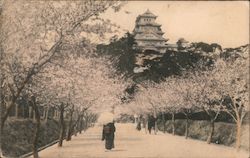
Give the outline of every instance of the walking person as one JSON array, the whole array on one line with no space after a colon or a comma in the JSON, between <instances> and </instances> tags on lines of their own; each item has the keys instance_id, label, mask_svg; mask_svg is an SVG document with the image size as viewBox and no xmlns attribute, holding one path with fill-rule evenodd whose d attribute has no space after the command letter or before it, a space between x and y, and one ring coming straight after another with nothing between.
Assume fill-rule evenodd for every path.
<instances>
[{"instance_id":1,"label":"walking person","mask_svg":"<svg viewBox=\"0 0 250 158\"><path fill-rule=\"evenodd\" d=\"M151 133L152 125L151 127L150 122L148 122L148 130L150 135Z\"/></svg>"},{"instance_id":2,"label":"walking person","mask_svg":"<svg viewBox=\"0 0 250 158\"><path fill-rule=\"evenodd\" d=\"M141 130L141 126L142 116L140 115L138 119L137 125L136 128L139 132Z\"/></svg>"},{"instance_id":3,"label":"walking person","mask_svg":"<svg viewBox=\"0 0 250 158\"><path fill-rule=\"evenodd\" d=\"M155 135L156 133L156 129L155 128L156 122L156 118L154 116L150 115L148 118L148 130L150 135L151 133L152 127L154 130Z\"/></svg>"},{"instance_id":4,"label":"walking person","mask_svg":"<svg viewBox=\"0 0 250 158\"><path fill-rule=\"evenodd\" d=\"M152 121L152 117L151 114L148 118L148 128L149 134L151 134L152 126L153 128Z\"/></svg>"},{"instance_id":5,"label":"walking person","mask_svg":"<svg viewBox=\"0 0 250 158\"><path fill-rule=\"evenodd\" d=\"M114 134L116 130L114 123L115 122L109 123L103 126L102 139L103 142L105 139L105 148L108 150L112 150L110 149L114 148L114 139L115 135Z\"/></svg>"}]
</instances>

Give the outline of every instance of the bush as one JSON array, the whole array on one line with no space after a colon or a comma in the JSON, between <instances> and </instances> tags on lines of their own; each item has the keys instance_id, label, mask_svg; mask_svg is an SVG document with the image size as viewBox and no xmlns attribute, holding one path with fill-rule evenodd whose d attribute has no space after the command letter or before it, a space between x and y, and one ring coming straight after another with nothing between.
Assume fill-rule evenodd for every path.
<instances>
[{"instance_id":1,"label":"bush","mask_svg":"<svg viewBox=\"0 0 250 158\"><path fill-rule=\"evenodd\" d=\"M212 143L220 144L228 146L233 146L235 145L236 137L235 139L236 131L236 125L233 123L215 122L215 126L214 133L212 141ZM204 120L200 121L194 120L189 120L189 138L197 139L199 140L206 141L208 135L209 129L209 122ZM242 135L241 148L247 150L249 150L249 124L243 124L242 127ZM185 119L178 119L180 120L175 120L176 135L184 136L185 132ZM167 120L169 121L166 121L166 132L171 133L172 131L172 125L171 120ZM159 130L163 131L163 123L159 121L158 125Z\"/></svg>"},{"instance_id":2,"label":"bush","mask_svg":"<svg viewBox=\"0 0 250 158\"><path fill-rule=\"evenodd\" d=\"M7 122L3 132L2 148L3 148L4 155L7 155L13 157L17 157L24 154L28 153L32 151L32 147L33 135L35 124L30 120L26 120L17 119L19 120L14 119L16 120L10 120ZM58 139L59 133L59 125L57 121L53 120L47 120L49 121L45 124L46 123L41 123L40 135L39 140L39 147L45 146L46 145Z\"/></svg>"}]
</instances>

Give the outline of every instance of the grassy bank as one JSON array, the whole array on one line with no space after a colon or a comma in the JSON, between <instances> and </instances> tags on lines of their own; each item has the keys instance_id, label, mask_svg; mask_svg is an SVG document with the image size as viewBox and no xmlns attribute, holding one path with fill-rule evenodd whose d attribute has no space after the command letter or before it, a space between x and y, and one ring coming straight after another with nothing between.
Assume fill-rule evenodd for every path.
<instances>
[{"instance_id":1,"label":"grassy bank","mask_svg":"<svg viewBox=\"0 0 250 158\"><path fill-rule=\"evenodd\" d=\"M235 138L236 132L236 125L232 123L216 122L215 125L214 133L212 141L212 143L220 144L228 146L234 146L235 144L236 136ZM210 122L206 121L189 120L189 138L196 139L204 141L206 141L208 135L209 129L209 123ZM249 151L249 124L243 124L242 129L242 133L241 140L242 138L241 144L241 148ZM175 121L175 134L177 135L184 136L185 134L185 120L180 119ZM170 120L166 121L166 132L171 133L172 131L172 123ZM159 130L163 131L163 123L159 122L158 125Z\"/></svg>"},{"instance_id":2,"label":"grassy bank","mask_svg":"<svg viewBox=\"0 0 250 158\"><path fill-rule=\"evenodd\" d=\"M19 119L21 120L12 120L10 119L6 124L5 128L4 129L2 146L4 154L4 155L13 157L17 157L32 151L32 145L33 133L35 124L30 120L25 119L25 120ZM57 121L53 120L48 120L48 122L46 123L42 123L41 125L39 141L39 147L43 146L58 139L59 133L59 125Z\"/></svg>"}]
</instances>

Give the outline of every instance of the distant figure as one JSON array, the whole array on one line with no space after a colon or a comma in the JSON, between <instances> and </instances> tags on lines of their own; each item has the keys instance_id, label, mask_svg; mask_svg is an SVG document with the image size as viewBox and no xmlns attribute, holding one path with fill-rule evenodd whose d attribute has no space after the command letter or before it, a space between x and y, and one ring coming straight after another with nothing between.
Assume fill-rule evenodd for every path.
<instances>
[{"instance_id":1,"label":"distant figure","mask_svg":"<svg viewBox=\"0 0 250 158\"><path fill-rule=\"evenodd\" d=\"M112 150L110 149L114 148L114 133L116 129L114 125L114 123L109 123L103 126L102 141L105 140L105 148L108 150Z\"/></svg>"},{"instance_id":2,"label":"distant figure","mask_svg":"<svg viewBox=\"0 0 250 158\"><path fill-rule=\"evenodd\" d=\"M152 127L155 131L155 123L156 119L152 116L149 116L148 119L148 130L150 135L151 133Z\"/></svg>"},{"instance_id":3,"label":"distant figure","mask_svg":"<svg viewBox=\"0 0 250 158\"><path fill-rule=\"evenodd\" d=\"M143 116L142 119L142 126L144 129L146 134L147 134L148 128L147 121L148 117L147 116Z\"/></svg>"},{"instance_id":4,"label":"distant figure","mask_svg":"<svg viewBox=\"0 0 250 158\"><path fill-rule=\"evenodd\" d=\"M141 118L139 118L136 128L139 132L141 129Z\"/></svg>"}]
</instances>

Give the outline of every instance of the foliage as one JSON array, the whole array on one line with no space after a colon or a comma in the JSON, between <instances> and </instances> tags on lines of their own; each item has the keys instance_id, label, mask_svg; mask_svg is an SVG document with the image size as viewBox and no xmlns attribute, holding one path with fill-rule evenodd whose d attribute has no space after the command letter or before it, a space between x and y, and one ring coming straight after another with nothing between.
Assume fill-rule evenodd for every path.
<instances>
[{"instance_id":1,"label":"foliage","mask_svg":"<svg viewBox=\"0 0 250 158\"><path fill-rule=\"evenodd\" d=\"M1 95L4 101L2 105L6 110L2 111L1 125L2 127L10 112L11 107L13 107L20 95L26 87L29 82L31 82L32 78L51 65L56 62L59 63L69 58L70 54L76 57L93 52L94 48L89 39L87 39L87 34L95 34L100 37L103 37L105 32L112 32L112 24L98 17L98 15L102 13L110 7L119 8L120 3L116 1L68 1L63 2L21 1L4 1L2 13L3 21L1 32L2 49L1 54L1 81L4 91L4 95Z\"/></svg>"},{"instance_id":2,"label":"foliage","mask_svg":"<svg viewBox=\"0 0 250 158\"><path fill-rule=\"evenodd\" d=\"M99 44L97 47L97 53L102 56L108 56L110 60L115 62L115 68L116 68L118 73L126 74L124 75L127 77L131 77L129 76L133 75L133 70L135 66L135 58L136 50L133 49L134 41L133 35L128 32L124 36L119 39L115 38L111 38L114 39L107 45L103 44Z\"/></svg>"}]
</instances>

